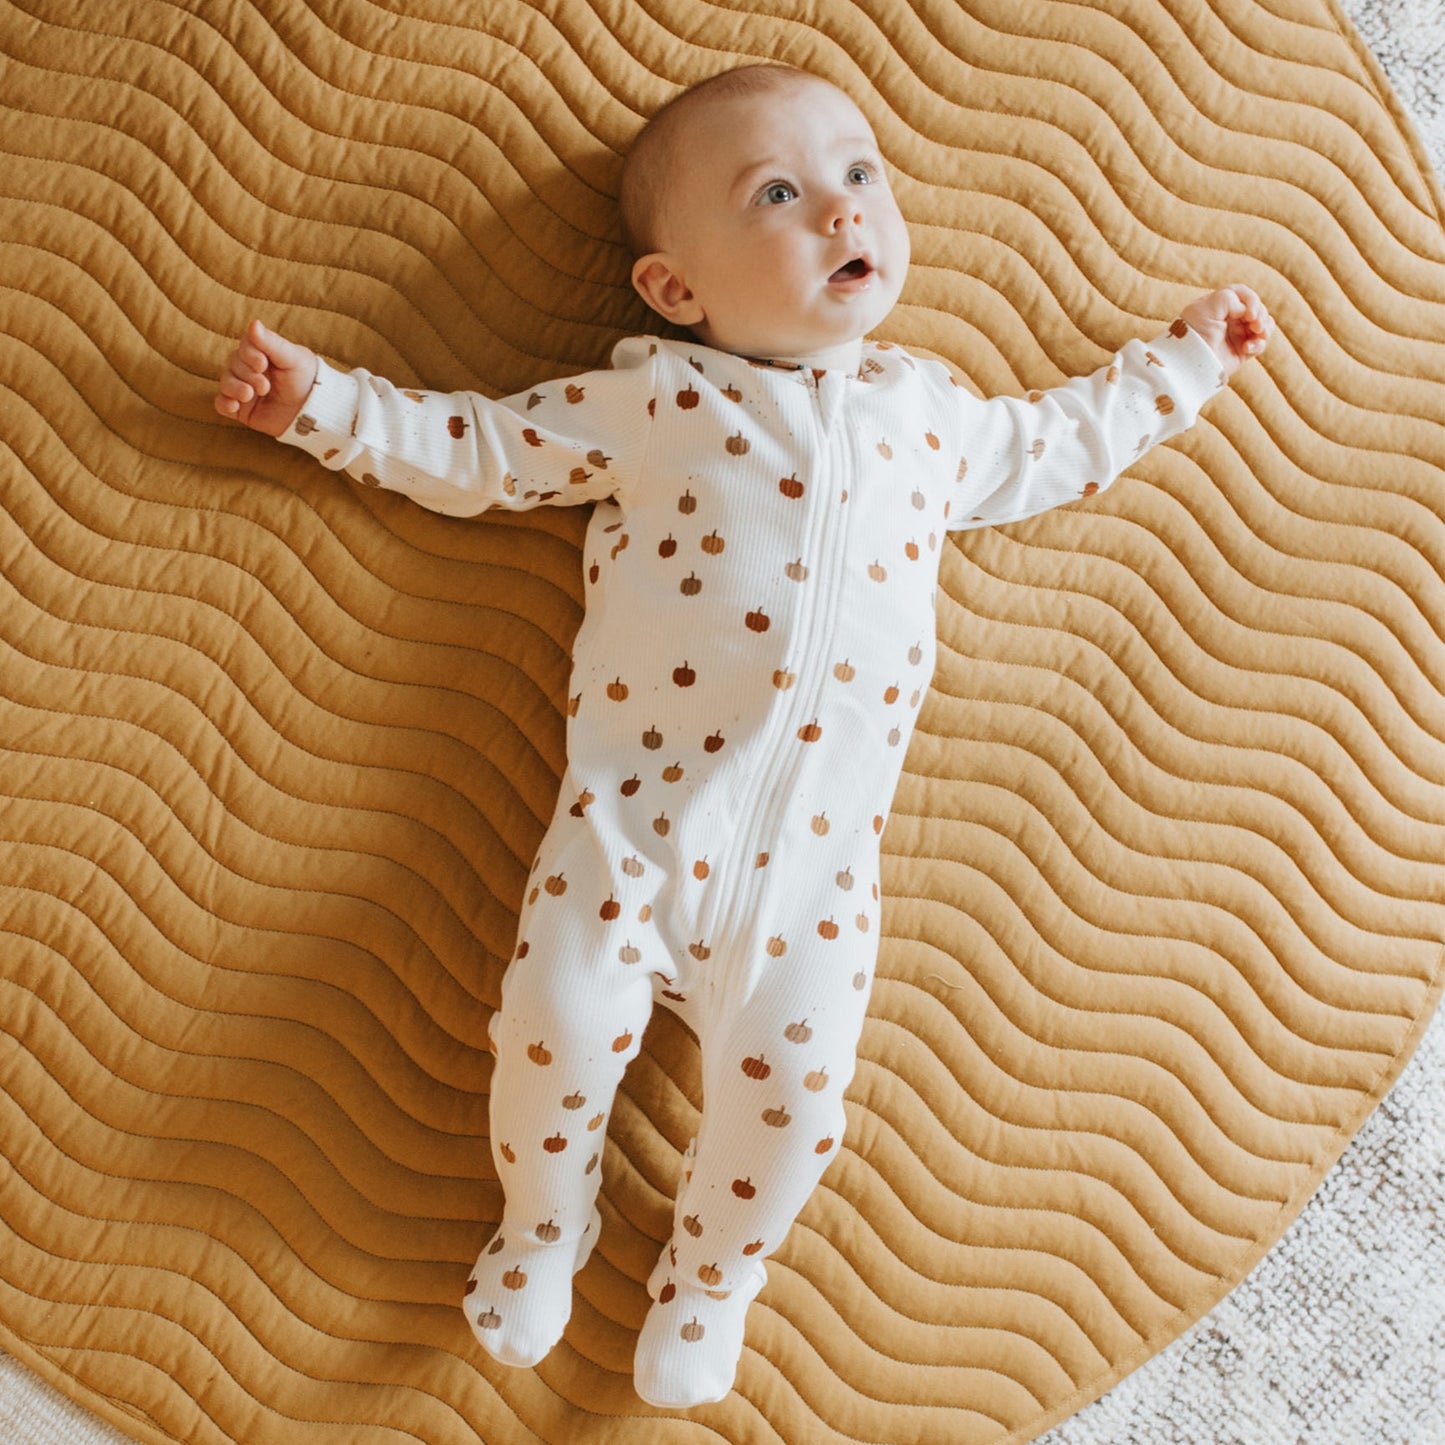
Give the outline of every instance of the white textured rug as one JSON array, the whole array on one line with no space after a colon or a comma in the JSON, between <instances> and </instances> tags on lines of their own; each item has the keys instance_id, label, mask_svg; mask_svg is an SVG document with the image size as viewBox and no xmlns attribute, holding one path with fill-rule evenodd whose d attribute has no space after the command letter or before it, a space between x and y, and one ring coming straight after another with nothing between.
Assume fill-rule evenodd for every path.
<instances>
[{"instance_id":1,"label":"white textured rug","mask_svg":"<svg viewBox=\"0 0 1445 1445\"><path fill-rule=\"evenodd\" d=\"M1445 1113L1445 1014L1442 1009L1405 1072L1287 1233L1256 1269L1204 1320L1102 1398L1041 1438L1038 1445L1441 1445L1445 1440ZM1343 5L1386 71L1442 176L1445 164L1445 0L1343 0ZM0 1445L125 1445L128 1438L79 1409L6 1355L0 1353Z\"/></svg>"}]
</instances>

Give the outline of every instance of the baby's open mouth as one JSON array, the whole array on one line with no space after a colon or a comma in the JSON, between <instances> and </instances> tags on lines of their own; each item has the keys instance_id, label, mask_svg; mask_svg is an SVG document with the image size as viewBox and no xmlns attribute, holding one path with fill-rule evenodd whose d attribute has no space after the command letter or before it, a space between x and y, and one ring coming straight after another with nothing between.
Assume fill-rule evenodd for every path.
<instances>
[{"instance_id":1,"label":"baby's open mouth","mask_svg":"<svg viewBox=\"0 0 1445 1445\"><path fill-rule=\"evenodd\" d=\"M871 274L872 268L866 259L860 256L853 259L833 272L829 277L829 282L839 282L862 279Z\"/></svg>"}]
</instances>

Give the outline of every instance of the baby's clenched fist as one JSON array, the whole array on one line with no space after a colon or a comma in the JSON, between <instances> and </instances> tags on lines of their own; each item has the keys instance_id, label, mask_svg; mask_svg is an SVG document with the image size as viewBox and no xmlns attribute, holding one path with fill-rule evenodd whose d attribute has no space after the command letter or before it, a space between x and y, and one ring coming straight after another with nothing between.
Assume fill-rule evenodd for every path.
<instances>
[{"instance_id":1,"label":"baby's clenched fist","mask_svg":"<svg viewBox=\"0 0 1445 1445\"><path fill-rule=\"evenodd\" d=\"M297 415L317 376L318 362L316 354L253 321L222 369L213 403L218 413L276 438L285 432Z\"/></svg>"}]
</instances>

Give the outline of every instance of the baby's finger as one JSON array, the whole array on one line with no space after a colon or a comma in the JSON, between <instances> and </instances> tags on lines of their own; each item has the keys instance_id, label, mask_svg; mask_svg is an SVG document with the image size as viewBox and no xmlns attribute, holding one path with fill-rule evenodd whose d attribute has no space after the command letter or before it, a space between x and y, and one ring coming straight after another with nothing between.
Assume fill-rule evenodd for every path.
<instances>
[{"instance_id":1,"label":"baby's finger","mask_svg":"<svg viewBox=\"0 0 1445 1445\"><path fill-rule=\"evenodd\" d=\"M246 403L255 399L256 393L253 385L232 373L227 373L220 378L219 387L219 394L240 403Z\"/></svg>"},{"instance_id":2,"label":"baby's finger","mask_svg":"<svg viewBox=\"0 0 1445 1445\"><path fill-rule=\"evenodd\" d=\"M260 349L246 340L242 340L235 350L235 356L252 370L258 372L264 372L269 364L268 359Z\"/></svg>"},{"instance_id":3,"label":"baby's finger","mask_svg":"<svg viewBox=\"0 0 1445 1445\"><path fill-rule=\"evenodd\" d=\"M257 395L266 395L270 389L270 381L263 368L259 369L247 361L239 348L230 357L226 374L251 387Z\"/></svg>"}]
</instances>

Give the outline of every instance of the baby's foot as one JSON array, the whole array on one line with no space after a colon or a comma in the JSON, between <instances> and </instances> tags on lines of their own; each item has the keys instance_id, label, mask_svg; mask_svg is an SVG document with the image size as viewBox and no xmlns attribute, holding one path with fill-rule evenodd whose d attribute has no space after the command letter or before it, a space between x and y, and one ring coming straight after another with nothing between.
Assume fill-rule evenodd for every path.
<instances>
[{"instance_id":1,"label":"baby's foot","mask_svg":"<svg viewBox=\"0 0 1445 1445\"><path fill-rule=\"evenodd\" d=\"M489 1354L502 1363L523 1367L535 1366L561 1338L572 1308L573 1275L585 1265L600 1233L600 1216L595 1207L580 1239L540 1242L534 1233L516 1233L503 1223L479 1256L466 1289L462 1307L474 1334Z\"/></svg>"},{"instance_id":2,"label":"baby's foot","mask_svg":"<svg viewBox=\"0 0 1445 1445\"><path fill-rule=\"evenodd\" d=\"M754 1265L744 1284L720 1298L717 1292L676 1280L670 1273L665 1277L641 1330L635 1356L634 1383L637 1393L647 1402L662 1407L683 1409L723 1399L731 1391L743 1345L747 1309L767 1279L763 1266Z\"/></svg>"}]
</instances>

